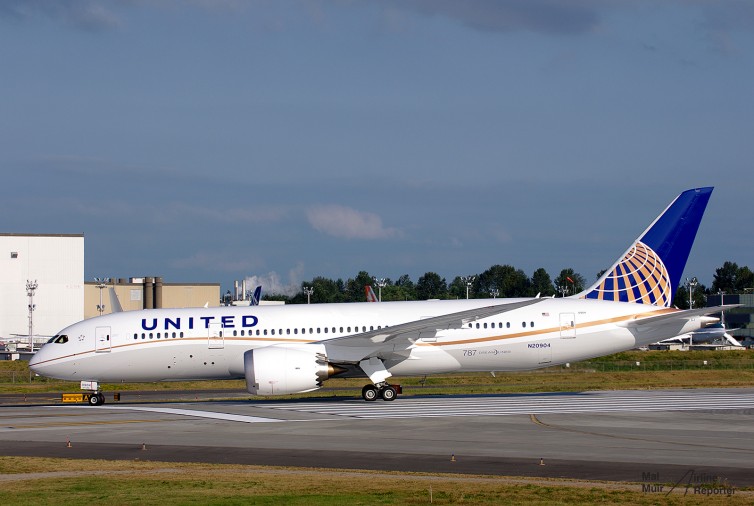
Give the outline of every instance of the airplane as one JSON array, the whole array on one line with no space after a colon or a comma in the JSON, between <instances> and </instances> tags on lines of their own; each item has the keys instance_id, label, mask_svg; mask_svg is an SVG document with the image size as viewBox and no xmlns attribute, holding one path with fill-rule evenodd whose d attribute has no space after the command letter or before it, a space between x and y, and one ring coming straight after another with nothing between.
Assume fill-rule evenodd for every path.
<instances>
[{"instance_id":1,"label":"airplane","mask_svg":"<svg viewBox=\"0 0 754 506\"><path fill-rule=\"evenodd\" d=\"M327 379L335 377L360 377L369 379L361 391L364 401L393 401L400 392L400 385L390 384L389 378L457 372L529 370L588 359L632 349L702 328L720 320L708 316L735 305L679 310L671 304L712 191L711 187L690 189L677 196L669 205L592 286L582 292L563 298L474 299L272 306L156 309L102 315L71 325L52 337L30 361L30 369L39 375L81 382L81 389L93 391L89 403L96 406L105 402L98 383L228 379L245 379L248 393L261 396L292 394L318 390Z\"/></svg>"},{"instance_id":2,"label":"airplane","mask_svg":"<svg viewBox=\"0 0 754 506\"><path fill-rule=\"evenodd\" d=\"M696 344L704 344L721 343L726 342L730 345L738 347L744 347L741 343L728 333L723 323L716 323L695 331L680 335L673 338L663 340L658 344L687 344L690 346Z\"/></svg>"}]
</instances>

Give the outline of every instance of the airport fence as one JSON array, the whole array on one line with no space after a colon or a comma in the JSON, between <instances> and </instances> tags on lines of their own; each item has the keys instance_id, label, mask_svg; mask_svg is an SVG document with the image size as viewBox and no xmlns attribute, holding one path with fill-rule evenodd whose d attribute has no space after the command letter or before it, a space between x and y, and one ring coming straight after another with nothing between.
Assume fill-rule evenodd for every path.
<instances>
[{"instance_id":1,"label":"airport fence","mask_svg":"<svg viewBox=\"0 0 754 506\"><path fill-rule=\"evenodd\" d=\"M0 371L0 383L27 383L38 382L43 378L35 377L34 373L28 370L24 371Z\"/></svg>"},{"instance_id":2,"label":"airport fence","mask_svg":"<svg viewBox=\"0 0 754 506\"><path fill-rule=\"evenodd\" d=\"M724 370L754 370L754 360L742 359L701 359L699 360L643 360L631 361L627 360L619 361L587 361L551 367L547 371L558 372L572 371L577 372L608 372L645 371L703 370L707 369Z\"/></svg>"}]
</instances>

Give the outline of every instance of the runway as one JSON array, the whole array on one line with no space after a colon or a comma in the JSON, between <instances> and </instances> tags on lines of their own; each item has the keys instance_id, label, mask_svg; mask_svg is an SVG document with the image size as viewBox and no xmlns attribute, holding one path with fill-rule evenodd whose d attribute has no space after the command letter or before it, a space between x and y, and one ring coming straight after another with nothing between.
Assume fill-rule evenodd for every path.
<instances>
[{"instance_id":1,"label":"runway","mask_svg":"<svg viewBox=\"0 0 754 506\"><path fill-rule=\"evenodd\" d=\"M0 439L4 455L36 455L68 457L210 462L340 468L536 476L641 482L650 472L660 476L661 481L672 482L689 473L723 478L736 487L754 485L754 389L615 391L573 393L470 396L402 397L393 402L334 399L276 401L248 401L109 404L99 407L60 405L21 407L0 407Z\"/></svg>"}]
</instances>

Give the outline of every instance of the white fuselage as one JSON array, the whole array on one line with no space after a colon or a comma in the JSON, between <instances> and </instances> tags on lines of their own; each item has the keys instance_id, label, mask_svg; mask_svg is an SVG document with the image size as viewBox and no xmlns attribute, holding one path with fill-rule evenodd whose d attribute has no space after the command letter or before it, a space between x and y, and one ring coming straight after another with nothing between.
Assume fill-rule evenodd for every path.
<instances>
[{"instance_id":1,"label":"white fuselage","mask_svg":"<svg viewBox=\"0 0 754 506\"><path fill-rule=\"evenodd\" d=\"M136 382L244 378L244 351L284 343L302 345L479 307L522 301L527 299L472 299L472 300L301 305L164 309L124 312L97 317L69 326L42 348L29 363L33 370L41 375L68 380L89 380L103 382ZM545 299L535 304L464 324L463 328L443 330L428 338L419 337L410 348L385 359L385 367L394 376L418 375L466 371L510 371L532 369L570 362L630 349L700 328L702 320L676 321L643 334L626 327L629 321L677 310L640 304L578 299Z\"/></svg>"}]
</instances>

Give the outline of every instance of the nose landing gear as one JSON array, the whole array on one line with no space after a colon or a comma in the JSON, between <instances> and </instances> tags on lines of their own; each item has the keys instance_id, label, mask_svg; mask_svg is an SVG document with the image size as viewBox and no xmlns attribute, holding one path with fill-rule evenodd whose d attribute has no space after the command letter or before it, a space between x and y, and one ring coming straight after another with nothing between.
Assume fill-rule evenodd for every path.
<instances>
[{"instance_id":1,"label":"nose landing gear","mask_svg":"<svg viewBox=\"0 0 754 506\"><path fill-rule=\"evenodd\" d=\"M88 404L91 406L99 406L104 404L105 402L105 397L103 393L99 392L95 392L89 395Z\"/></svg>"}]
</instances>

